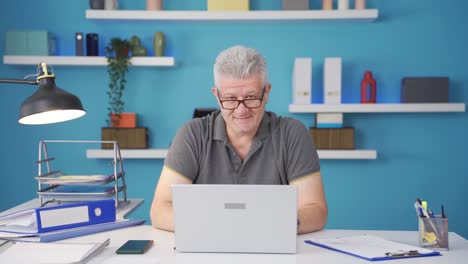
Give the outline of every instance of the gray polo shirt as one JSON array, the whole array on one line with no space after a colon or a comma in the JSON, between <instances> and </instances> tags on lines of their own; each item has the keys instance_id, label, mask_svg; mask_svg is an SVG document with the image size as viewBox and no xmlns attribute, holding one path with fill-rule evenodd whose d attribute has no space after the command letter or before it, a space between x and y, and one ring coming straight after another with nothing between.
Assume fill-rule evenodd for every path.
<instances>
[{"instance_id":1,"label":"gray polo shirt","mask_svg":"<svg viewBox=\"0 0 468 264\"><path fill-rule=\"evenodd\" d=\"M219 110L210 115L200 118L192 119L180 128L172 142L165 160L166 166L197 184L287 184L305 176L318 173L320 169L318 156L310 134L304 125L298 120L291 118L277 117L273 112L265 112L249 152L245 160L241 160L228 140L225 122Z\"/></svg>"}]
</instances>

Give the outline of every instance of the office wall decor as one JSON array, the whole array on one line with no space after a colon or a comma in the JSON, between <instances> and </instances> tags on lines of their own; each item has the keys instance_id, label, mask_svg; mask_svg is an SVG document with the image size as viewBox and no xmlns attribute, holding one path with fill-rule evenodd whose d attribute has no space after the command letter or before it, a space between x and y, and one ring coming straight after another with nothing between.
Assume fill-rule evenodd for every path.
<instances>
[{"instance_id":1,"label":"office wall decor","mask_svg":"<svg viewBox=\"0 0 468 264\"><path fill-rule=\"evenodd\" d=\"M282 0L282 9L285 10L308 10L309 8L309 0Z\"/></svg>"},{"instance_id":2,"label":"office wall decor","mask_svg":"<svg viewBox=\"0 0 468 264\"><path fill-rule=\"evenodd\" d=\"M162 10L163 8L163 1L161 0L146 0L146 9L149 10Z\"/></svg>"},{"instance_id":3,"label":"office wall decor","mask_svg":"<svg viewBox=\"0 0 468 264\"><path fill-rule=\"evenodd\" d=\"M293 95L293 104L310 104L312 101L312 58L308 58L295 58L294 62L293 71L292 85Z\"/></svg>"},{"instance_id":4,"label":"office wall decor","mask_svg":"<svg viewBox=\"0 0 468 264\"><path fill-rule=\"evenodd\" d=\"M131 49L132 56L146 56L147 54L147 50L146 48L142 46L141 41L139 37L134 35L129 40L130 45Z\"/></svg>"},{"instance_id":5,"label":"office wall decor","mask_svg":"<svg viewBox=\"0 0 468 264\"><path fill-rule=\"evenodd\" d=\"M341 104L342 100L342 58L338 57L329 58L325 58L324 65L323 76L324 98L324 104Z\"/></svg>"},{"instance_id":6,"label":"office wall decor","mask_svg":"<svg viewBox=\"0 0 468 264\"><path fill-rule=\"evenodd\" d=\"M89 0L89 5L91 9L104 9L105 7L105 0Z\"/></svg>"},{"instance_id":7,"label":"office wall decor","mask_svg":"<svg viewBox=\"0 0 468 264\"><path fill-rule=\"evenodd\" d=\"M363 103L376 103L377 86L376 81L373 77L371 71L366 71L363 78L361 82L361 98L360 102Z\"/></svg>"},{"instance_id":8,"label":"office wall decor","mask_svg":"<svg viewBox=\"0 0 468 264\"><path fill-rule=\"evenodd\" d=\"M154 34L153 43L153 47L155 56L159 57L164 56L165 49L166 45L165 36L163 32L155 32Z\"/></svg>"},{"instance_id":9,"label":"office wall decor","mask_svg":"<svg viewBox=\"0 0 468 264\"><path fill-rule=\"evenodd\" d=\"M325 10L332 10L333 8L333 0L322 0L322 9Z\"/></svg>"},{"instance_id":10,"label":"office wall decor","mask_svg":"<svg viewBox=\"0 0 468 264\"><path fill-rule=\"evenodd\" d=\"M354 138L354 128L350 127L345 127L343 128L310 128L310 133L313 139L317 149L330 149L334 150L345 149L355 149Z\"/></svg>"},{"instance_id":11,"label":"office wall decor","mask_svg":"<svg viewBox=\"0 0 468 264\"><path fill-rule=\"evenodd\" d=\"M110 116L111 119L110 126L114 128L135 128L137 125L137 114L134 112L122 112L118 113L111 113Z\"/></svg>"},{"instance_id":12,"label":"office wall decor","mask_svg":"<svg viewBox=\"0 0 468 264\"><path fill-rule=\"evenodd\" d=\"M40 30L10 30L6 32L5 49L5 54L10 55L22 55L43 56L56 55L56 37L54 33L48 31ZM41 63L38 62L34 64Z\"/></svg>"},{"instance_id":13,"label":"office wall decor","mask_svg":"<svg viewBox=\"0 0 468 264\"><path fill-rule=\"evenodd\" d=\"M99 35L95 33L89 33L87 34L86 35L86 55L89 56L99 56Z\"/></svg>"},{"instance_id":14,"label":"office wall decor","mask_svg":"<svg viewBox=\"0 0 468 264\"><path fill-rule=\"evenodd\" d=\"M401 103L447 103L449 99L449 77L403 77L401 83Z\"/></svg>"},{"instance_id":15,"label":"office wall decor","mask_svg":"<svg viewBox=\"0 0 468 264\"><path fill-rule=\"evenodd\" d=\"M102 141L115 141L119 142L120 148L123 149L144 149L148 148L148 132L149 134L148 128L144 127L126 128L120 128L102 127L101 130L101 137ZM113 149L113 145L108 143L104 143L100 145L104 151L107 149Z\"/></svg>"},{"instance_id":16,"label":"office wall decor","mask_svg":"<svg viewBox=\"0 0 468 264\"><path fill-rule=\"evenodd\" d=\"M127 80L126 75L130 61L131 56L129 52L131 47L129 40L118 38L112 38L105 48L105 51L108 62L108 66L109 82L108 86L109 90L107 91L109 107L108 108L107 121L108 126L116 125L120 116L119 114L124 111L123 93L126 86ZM113 114L117 116L117 119L110 118Z\"/></svg>"},{"instance_id":17,"label":"office wall decor","mask_svg":"<svg viewBox=\"0 0 468 264\"><path fill-rule=\"evenodd\" d=\"M82 32L76 32L75 35L75 55L78 56L83 56L84 54L84 36Z\"/></svg>"},{"instance_id":18,"label":"office wall decor","mask_svg":"<svg viewBox=\"0 0 468 264\"><path fill-rule=\"evenodd\" d=\"M105 1L104 5L104 9L107 10L117 10L119 6L119 4L118 0L103 0Z\"/></svg>"},{"instance_id":19,"label":"office wall decor","mask_svg":"<svg viewBox=\"0 0 468 264\"><path fill-rule=\"evenodd\" d=\"M349 9L349 0L338 0L338 5L337 9L340 10L345 10Z\"/></svg>"},{"instance_id":20,"label":"office wall decor","mask_svg":"<svg viewBox=\"0 0 468 264\"><path fill-rule=\"evenodd\" d=\"M210 11L248 11L250 8L250 0L207 0L207 10Z\"/></svg>"},{"instance_id":21,"label":"office wall decor","mask_svg":"<svg viewBox=\"0 0 468 264\"><path fill-rule=\"evenodd\" d=\"M355 0L355 9L361 10L366 9L366 0Z\"/></svg>"}]
</instances>

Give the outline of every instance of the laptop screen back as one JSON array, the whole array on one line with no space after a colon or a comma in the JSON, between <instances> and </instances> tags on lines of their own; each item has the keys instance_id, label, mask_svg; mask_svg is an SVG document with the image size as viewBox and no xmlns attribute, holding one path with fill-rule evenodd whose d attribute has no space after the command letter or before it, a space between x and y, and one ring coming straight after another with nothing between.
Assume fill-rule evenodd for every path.
<instances>
[{"instance_id":1,"label":"laptop screen back","mask_svg":"<svg viewBox=\"0 0 468 264\"><path fill-rule=\"evenodd\" d=\"M281 185L206 185L190 184L188 185L172 185L175 228L175 234L176 250L180 252L231 252L254 253L296 253L297 213L297 186Z\"/></svg>"}]
</instances>

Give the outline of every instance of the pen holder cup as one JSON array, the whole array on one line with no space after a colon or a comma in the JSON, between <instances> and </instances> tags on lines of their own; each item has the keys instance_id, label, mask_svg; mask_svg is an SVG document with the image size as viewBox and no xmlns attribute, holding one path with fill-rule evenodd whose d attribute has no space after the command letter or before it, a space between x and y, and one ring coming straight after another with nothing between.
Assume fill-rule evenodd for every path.
<instances>
[{"instance_id":1,"label":"pen holder cup","mask_svg":"<svg viewBox=\"0 0 468 264\"><path fill-rule=\"evenodd\" d=\"M434 218L423 218L419 217L419 246L426 248L435 248L443 250L449 250L448 223L448 218L443 218L439 216L435 216Z\"/></svg>"}]
</instances>

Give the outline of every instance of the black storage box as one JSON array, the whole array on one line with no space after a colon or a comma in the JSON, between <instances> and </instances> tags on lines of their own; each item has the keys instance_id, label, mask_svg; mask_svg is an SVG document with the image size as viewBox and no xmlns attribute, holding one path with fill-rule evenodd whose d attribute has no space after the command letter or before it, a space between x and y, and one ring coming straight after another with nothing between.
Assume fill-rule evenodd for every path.
<instances>
[{"instance_id":1,"label":"black storage box","mask_svg":"<svg viewBox=\"0 0 468 264\"><path fill-rule=\"evenodd\" d=\"M401 103L447 103L449 94L449 77L406 77L402 79L401 88Z\"/></svg>"}]
</instances>

